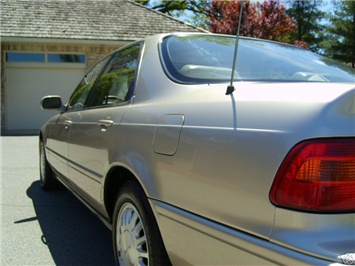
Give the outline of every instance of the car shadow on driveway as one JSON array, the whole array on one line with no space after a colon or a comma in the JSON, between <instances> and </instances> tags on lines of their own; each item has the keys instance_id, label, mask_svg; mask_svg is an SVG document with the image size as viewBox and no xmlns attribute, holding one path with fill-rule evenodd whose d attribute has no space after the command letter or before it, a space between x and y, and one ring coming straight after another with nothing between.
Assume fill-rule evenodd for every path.
<instances>
[{"instance_id":1,"label":"car shadow on driveway","mask_svg":"<svg viewBox=\"0 0 355 266\"><path fill-rule=\"evenodd\" d=\"M113 255L112 247L111 232L105 225L65 188L53 191L43 191L40 187L39 180L31 184L27 191L27 195L32 199L34 208L43 234L41 237L42 242L47 245L56 265L115 265Z\"/></svg>"}]
</instances>

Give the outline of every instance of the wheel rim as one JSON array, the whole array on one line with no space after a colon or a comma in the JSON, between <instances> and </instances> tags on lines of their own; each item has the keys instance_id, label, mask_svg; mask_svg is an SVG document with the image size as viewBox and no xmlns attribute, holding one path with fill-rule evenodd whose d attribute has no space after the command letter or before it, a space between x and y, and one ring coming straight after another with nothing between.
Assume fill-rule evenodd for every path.
<instances>
[{"instance_id":1,"label":"wheel rim","mask_svg":"<svg viewBox=\"0 0 355 266\"><path fill-rule=\"evenodd\" d=\"M125 203L121 208L119 214L116 227L116 232L117 236L116 238L117 254L120 265L149 265L149 254L147 242L147 239L142 220L137 210L133 204L129 203Z\"/></svg>"},{"instance_id":2,"label":"wheel rim","mask_svg":"<svg viewBox=\"0 0 355 266\"><path fill-rule=\"evenodd\" d=\"M44 152L44 147L42 142L40 152L40 182L43 184L45 181L46 163L46 160Z\"/></svg>"}]
</instances>

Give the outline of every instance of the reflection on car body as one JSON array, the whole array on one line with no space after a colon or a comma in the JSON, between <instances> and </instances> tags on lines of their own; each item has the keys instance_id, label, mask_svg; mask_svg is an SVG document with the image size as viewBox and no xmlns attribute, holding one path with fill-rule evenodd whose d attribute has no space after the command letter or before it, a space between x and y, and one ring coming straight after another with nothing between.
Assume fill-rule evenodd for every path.
<instances>
[{"instance_id":1,"label":"reflection on car body","mask_svg":"<svg viewBox=\"0 0 355 266\"><path fill-rule=\"evenodd\" d=\"M285 44L241 37L234 83L236 89L233 94L224 95L231 76L235 39L229 36L209 34L191 34L183 33L151 36L120 49L104 58L87 73L66 104L62 104L58 96L48 96L41 101L45 109L57 109L61 112L48 121L40 130L40 151L41 185L44 190L54 188L58 180L74 193L112 229L116 262L122 265L172 265L299 264L321 264L344 263L344 256L355 251L355 79L354 70L306 50Z\"/></svg>"}]
</instances>

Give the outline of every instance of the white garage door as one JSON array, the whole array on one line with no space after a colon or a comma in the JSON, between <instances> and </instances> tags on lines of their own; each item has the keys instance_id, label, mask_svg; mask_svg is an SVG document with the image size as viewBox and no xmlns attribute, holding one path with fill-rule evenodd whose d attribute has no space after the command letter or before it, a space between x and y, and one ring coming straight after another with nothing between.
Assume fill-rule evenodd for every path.
<instances>
[{"instance_id":1,"label":"white garage door","mask_svg":"<svg viewBox=\"0 0 355 266\"><path fill-rule=\"evenodd\" d=\"M6 81L5 86L5 130L9 132L24 131L35 132L51 117L56 114L55 112L41 109L40 104L40 100L46 95L60 95L65 103L72 92L85 74L85 69L76 67L74 68L40 68L27 67L23 66L7 66L5 72Z\"/></svg>"}]
</instances>

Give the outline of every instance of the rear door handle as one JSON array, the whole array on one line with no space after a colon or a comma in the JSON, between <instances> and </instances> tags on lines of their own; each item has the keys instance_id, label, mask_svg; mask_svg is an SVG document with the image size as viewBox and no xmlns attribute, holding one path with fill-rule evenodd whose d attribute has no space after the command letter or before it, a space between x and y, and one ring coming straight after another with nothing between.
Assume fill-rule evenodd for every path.
<instances>
[{"instance_id":1,"label":"rear door handle","mask_svg":"<svg viewBox=\"0 0 355 266\"><path fill-rule=\"evenodd\" d=\"M97 123L100 127L102 132L103 131L107 131L105 130L113 125L113 121L111 120L101 119L103 120L99 120Z\"/></svg>"}]
</instances>

